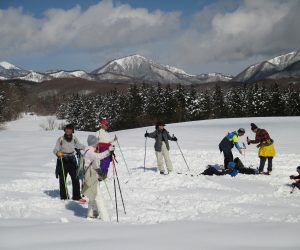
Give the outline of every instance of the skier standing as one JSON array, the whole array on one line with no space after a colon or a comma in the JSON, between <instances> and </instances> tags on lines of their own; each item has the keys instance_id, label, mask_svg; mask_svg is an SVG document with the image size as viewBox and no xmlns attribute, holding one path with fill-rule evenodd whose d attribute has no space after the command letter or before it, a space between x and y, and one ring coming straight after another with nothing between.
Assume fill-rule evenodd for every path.
<instances>
[{"instance_id":1,"label":"skier standing","mask_svg":"<svg viewBox=\"0 0 300 250\"><path fill-rule=\"evenodd\" d=\"M87 140L88 146L85 151L84 158L85 163L84 165L85 173L83 189L83 194L89 198L88 209L88 218L99 218L105 221L109 221L110 219L100 187L100 182L106 178L106 174L102 170L99 165L99 161L105 158L110 156L114 151L114 146L110 146L107 150L101 153L97 153L97 149L96 148L98 143L98 139L93 135L89 135Z\"/></svg>"},{"instance_id":2,"label":"skier standing","mask_svg":"<svg viewBox=\"0 0 300 250\"><path fill-rule=\"evenodd\" d=\"M171 137L168 132L165 128L164 129L165 125L163 121L158 121L155 128L155 131L151 133L145 133L145 137L149 137L155 139L155 146L154 144L157 160L157 164L161 175L165 173L163 163L163 157L165 161L165 162L168 172L169 173L173 171L173 168L172 163L169 156L169 149L170 149L168 140L175 141L177 141L177 138L175 136Z\"/></svg>"},{"instance_id":3,"label":"skier standing","mask_svg":"<svg viewBox=\"0 0 300 250\"><path fill-rule=\"evenodd\" d=\"M56 177L59 178L60 190L60 198L64 200L69 199L67 187L66 182L67 174L69 174L71 178L72 182L72 194L73 192L72 200L81 200L79 179L76 175L77 165L75 154L75 149L85 150L85 146L79 142L77 138L73 135L74 131L74 127L71 123L65 126L64 131L65 132L63 136L58 138L55 147L53 151L57 157L56 172Z\"/></svg>"},{"instance_id":4,"label":"skier standing","mask_svg":"<svg viewBox=\"0 0 300 250\"><path fill-rule=\"evenodd\" d=\"M245 129L243 128L239 128L238 131L234 131L225 136L221 142L220 141L219 148L220 152L223 152L224 156L224 168L227 169L228 167L228 163L234 161L232 152L232 148L235 146L240 153L241 154L243 154L242 150L238 142L238 138L239 136L243 136L245 133Z\"/></svg>"},{"instance_id":5,"label":"skier standing","mask_svg":"<svg viewBox=\"0 0 300 250\"><path fill-rule=\"evenodd\" d=\"M109 148L112 144L113 142L117 140L117 137L116 137L112 140L111 141L110 136L108 132L107 132L109 124L107 120L106 119L102 119L100 122L101 128L100 130L96 132L96 136L99 142L97 146L98 151L99 153L103 152ZM111 161L111 156L108 156L100 161L101 168L107 176L108 169Z\"/></svg>"},{"instance_id":6,"label":"skier standing","mask_svg":"<svg viewBox=\"0 0 300 250\"><path fill-rule=\"evenodd\" d=\"M258 155L260 159L259 174L265 174L263 170L264 170L265 163L268 158L268 166L266 175L267 174L271 174L272 170L272 161L275 154L274 142L270 137L268 133L265 129L261 129L257 127L258 126L253 123L251 123L251 129L256 135L255 140L250 140L247 136L247 141L248 145L253 144L258 144L257 147L259 148Z\"/></svg>"}]
</instances>

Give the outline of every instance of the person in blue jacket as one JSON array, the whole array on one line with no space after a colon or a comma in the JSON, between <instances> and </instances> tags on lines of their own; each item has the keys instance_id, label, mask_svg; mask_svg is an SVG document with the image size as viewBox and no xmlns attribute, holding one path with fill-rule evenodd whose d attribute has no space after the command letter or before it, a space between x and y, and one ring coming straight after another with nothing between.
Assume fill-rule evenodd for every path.
<instances>
[{"instance_id":1,"label":"person in blue jacket","mask_svg":"<svg viewBox=\"0 0 300 250\"><path fill-rule=\"evenodd\" d=\"M245 129L243 128L239 128L238 131L234 131L225 136L221 142L220 141L219 148L220 152L223 152L224 156L224 168L226 169L228 168L228 164L229 162L233 162L233 159L232 148L235 146L240 153L241 154L243 154L242 150L238 142L238 138L239 136L243 136L245 133Z\"/></svg>"}]
</instances>

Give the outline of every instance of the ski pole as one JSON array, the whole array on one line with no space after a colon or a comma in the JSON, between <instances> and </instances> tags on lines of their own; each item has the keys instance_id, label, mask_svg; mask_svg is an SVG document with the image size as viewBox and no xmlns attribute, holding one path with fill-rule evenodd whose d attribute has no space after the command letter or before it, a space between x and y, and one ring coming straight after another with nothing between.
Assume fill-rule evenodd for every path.
<instances>
[{"instance_id":1,"label":"ski pole","mask_svg":"<svg viewBox=\"0 0 300 250\"><path fill-rule=\"evenodd\" d=\"M144 173L146 169L146 151L147 141L147 137L145 137L145 147L144 160ZM146 129L146 133L147 135L147 131Z\"/></svg>"},{"instance_id":2,"label":"ski pole","mask_svg":"<svg viewBox=\"0 0 300 250\"><path fill-rule=\"evenodd\" d=\"M246 158L246 146L244 142L243 141L244 155L245 167L247 167Z\"/></svg>"},{"instance_id":3,"label":"ski pole","mask_svg":"<svg viewBox=\"0 0 300 250\"><path fill-rule=\"evenodd\" d=\"M293 193L296 186L297 185L293 185L293 187L291 191L290 192L291 195Z\"/></svg>"},{"instance_id":4,"label":"ski pole","mask_svg":"<svg viewBox=\"0 0 300 250\"><path fill-rule=\"evenodd\" d=\"M113 174L114 184L114 188L115 200L116 210L117 222L119 222L118 215L118 210L117 195L116 189L115 174L115 169L113 166Z\"/></svg>"},{"instance_id":5,"label":"ski pole","mask_svg":"<svg viewBox=\"0 0 300 250\"><path fill-rule=\"evenodd\" d=\"M112 203L112 198L109 190L105 179L104 178L104 182L108 193L111 201Z\"/></svg>"},{"instance_id":6,"label":"ski pole","mask_svg":"<svg viewBox=\"0 0 300 250\"><path fill-rule=\"evenodd\" d=\"M180 151L182 156L189 171L190 171L190 169L185 158L181 149L177 141L176 142L176 143ZM174 138L174 135L173 136Z\"/></svg>"},{"instance_id":7,"label":"ski pole","mask_svg":"<svg viewBox=\"0 0 300 250\"><path fill-rule=\"evenodd\" d=\"M117 139L116 134L115 136L116 140L119 148L124 162L127 169L129 175L130 175L130 171L129 171L127 163L124 156L120 145L119 142L118 137Z\"/></svg>"},{"instance_id":8,"label":"ski pole","mask_svg":"<svg viewBox=\"0 0 300 250\"><path fill-rule=\"evenodd\" d=\"M113 161L113 167L115 171L118 185L121 198L122 204L123 205L124 213L126 214L125 206L123 197L120 184L118 176L116 167L115 163L115 159L114 155L112 159Z\"/></svg>"},{"instance_id":9,"label":"ski pole","mask_svg":"<svg viewBox=\"0 0 300 250\"><path fill-rule=\"evenodd\" d=\"M67 190L66 179L64 170L64 166L62 157L60 157L61 161L61 165L63 176L64 184L65 188L65 192L67 199L69 199L68 188Z\"/></svg>"}]
</instances>

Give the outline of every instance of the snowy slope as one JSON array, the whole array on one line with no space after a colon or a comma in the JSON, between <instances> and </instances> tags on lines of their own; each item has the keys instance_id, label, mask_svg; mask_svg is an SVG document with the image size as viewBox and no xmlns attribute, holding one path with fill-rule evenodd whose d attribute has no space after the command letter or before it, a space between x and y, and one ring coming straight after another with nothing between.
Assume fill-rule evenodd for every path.
<instances>
[{"instance_id":1,"label":"snowy slope","mask_svg":"<svg viewBox=\"0 0 300 250\"><path fill-rule=\"evenodd\" d=\"M71 201L60 201L58 191L58 182L54 177L55 158L52 152L56 139L62 135L62 131L42 131L39 125L45 121L45 117L27 116L20 120L8 123L5 130L0 132L1 143L0 188L0 232L1 248L6 249L126 249L198 249L299 249L300 241L298 236L300 217L299 213L300 203L300 191L296 190L293 195L289 195L290 187L286 185L291 183L288 176L295 173L295 168L300 163L299 142L300 117L252 118L209 120L167 125L167 129L179 138L179 143L193 174L201 173L207 164L222 164L223 159L216 146L226 133L242 126L246 128L246 134L253 139L253 133L249 131L249 123L253 122L269 131L276 144L277 155L274 161L274 172L272 176L253 176L239 175L234 178L228 176L214 177L171 174L163 177L156 172L156 162L153 148L154 140L147 139L146 171L143 170L145 140L143 136L145 130L151 131L153 127L135 129L116 132L131 172L131 177L127 172L118 147L116 153L119 163L117 167L127 210L127 216L122 212L120 199L119 204L120 223L117 225L113 204L104 188L105 195L112 219L112 223L104 223L100 221L90 221L85 218L87 206ZM184 162L175 143L171 142L170 154L176 171L187 172ZM247 148L246 159L241 157L249 165L257 166L258 160L255 145ZM75 132L76 136L85 144L88 132ZM113 181L109 176L108 185L111 194L113 194ZM68 184L71 191L71 184L69 179ZM233 154L238 155L235 149ZM240 141L246 140L242 137Z\"/></svg>"}]
</instances>

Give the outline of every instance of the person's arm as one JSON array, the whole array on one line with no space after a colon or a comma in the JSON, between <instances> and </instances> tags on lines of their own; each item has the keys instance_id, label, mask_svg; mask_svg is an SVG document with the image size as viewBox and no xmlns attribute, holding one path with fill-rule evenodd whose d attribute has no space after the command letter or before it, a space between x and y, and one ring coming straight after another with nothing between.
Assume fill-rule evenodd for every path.
<instances>
[{"instance_id":1,"label":"person's arm","mask_svg":"<svg viewBox=\"0 0 300 250\"><path fill-rule=\"evenodd\" d=\"M237 150L241 151L241 148L238 142L238 136L236 135L234 135L232 139L233 142L235 147L237 148Z\"/></svg>"},{"instance_id":2,"label":"person's arm","mask_svg":"<svg viewBox=\"0 0 300 250\"><path fill-rule=\"evenodd\" d=\"M74 139L76 143L75 144L75 148L82 150L85 150L86 146L80 143L78 139L75 137Z\"/></svg>"},{"instance_id":3,"label":"person's arm","mask_svg":"<svg viewBox=\"0 0 300 250\"><path fill-rule=\"evenodd\" d=\"M96 160L101 160L109 156L111 153L109 150L107 150L101 153L95 153L95 156Z\"/></svg>"},{"instance_id":4,"label":"person's arm","mask_svg":"<svg viewBox=\"0 0 300 250\"><path fill-rule=\"evenodd\" d=\"M261 142L261 137L259 132L257 132L255 138L255 140L250 140L249 139L248 144L257 144Z\"/></svg>"},{"instance_id":5,"label":"person's arm","mask_svg":"<svg viewBox=\"0 0 300 250\"><path fill-rule=\"evenodd\" d=\"M174 136L170 136L169 132L167 132L167 136L168 140L175 141L177 141L177 138L173 135Z\"/></svg>"},{"instance_id":6,"label":"person's arm","mask_svg":"<svg viewBox=\"0 0 300 250\"><path fill-rule=\"evenodd\" d=\"M57 154L61 149L61 144L60 146L61 142L61 138L58 138L57 142L56 143L54 150L53 148L53 152L56 156Z\"/></svg>"},{"instance_id":7,"label":"person's arm","mask_svg":"<svg viewBox=\"0 0 300 250\"><path fill-rule=\"evenodd\" d=\"M154 138L154 140L157 136L157 132L155 129L155 131L151 133L147 133L147 137Z\"/></svg>"}]
</instances>

